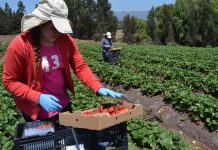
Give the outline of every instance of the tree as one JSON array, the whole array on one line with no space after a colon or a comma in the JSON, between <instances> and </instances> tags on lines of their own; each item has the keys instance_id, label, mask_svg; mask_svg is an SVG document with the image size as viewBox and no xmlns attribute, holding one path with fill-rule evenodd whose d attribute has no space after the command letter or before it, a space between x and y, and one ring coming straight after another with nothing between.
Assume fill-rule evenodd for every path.
<instances>
[{"instance_id":1,"label":"tree","mask_svg":"<svg viewBox=\"0 0 218 150\"><path fill-rule=\"evenodd\" d=\"M68 7L68 11L69 15L68 16L69 20L71 20L72 21L73 33L75 37L80 37L80 33L79 26L81 26L81 22L80 18L81 14L80 12L82 8L82 4L81 0L72 0L74 1L69 0L65 0L66 3Z\"/></svg>"},{"instance_id":2,"label":"tree","mask_svg":"<svg viewBox=\"0 0 218 150\"><path fill-rule=\"evenodd\" d=\"M108 32L108 31L112 33L112 35L113 39L114 39L117 28L117 25L118 21L116 17L111 9L111 4L107 1L109 0L97 0L97 18L96 17L97 27L95 33L95 39L98 40L101 38L102 34Z\"/></svg>"},{"instance_id":3,"label":"tree","mask_svg":"<svg viewBox=\"0 0 218 150\"><path fill-rule=\"evenodd\" d=\"M74 34L77 38L84 39L91 39L95 31L96 25L96 21L95 23L96 17L96 2L93 0L76 0L74 1L66 1L69 11L69 19L72 20L73 24Z\"/></svg>"},{"instance_id":4,"label":"tree","mask_svg":"<svg viewBox=\"0 0 218 150\"><path fill-rule=\"evenodd\" d=\"M173 23L173 19L171 11L172 11L173 5L166 5L166 4L164 5L159 7L155 10L155 14L157 18L157 31L158 37L162 44L167 44L174 43L174 38Z\"/></svg>"},{"instance_id":5,"label":"tree","mask_svg":"<svg viewBox=\"0 0 218 150\"><path fill-rule=\"evenodd\" d=\"M155 16L155 10L153 6L152 9L149 11L146 23L147 23L147 32L148 34L151 38L153 43L156 44L158 43L157 31L156 27L157 29L157 18Z\"/></svg>"},{"instance_id":6,"label":"tree","mask_svg":"<svg viewBox=\"0 0 218 150\"><path fill-rule=\"evenodd\" d=\"M11 30L12 21L11 23L12 17L12 10L8 4L6 1L4 11L3 16L4 14L3 19L4 21L2 23L3 27L2 34L10 34Z\"/></svg>"},{"instance_id":7,"label":"tree","mask_svg":"<svg viewBox=\"0 0 218 150\"><path fill-rule=\"evenodd\" d=\"M4 23L6 18L5 17L6 15L4 10L0 7L0 35L1 35L5 34L5 30L6 26L5 25L7 24Z\"/></svg>"},{"instance_id":8,"label":"tree","mask_svg":"<svg viewBox=\"0 0 218 150\"><path fill-rule=\"evenodd\" d=\"M130 17L129 13L128 15L125 16L123 20L123 31L124 35L123 37L123 41L130 44L135 42L134 35L136 32L136 22L134 17Z\"/></svg>"},{"instance_id":9,"label":"tree","mask_svg":"<svg viewBox=\"0 0 218 150\"><path fill-rule=\"evenodd\" d=\"M188 17L187 22L184 27L185 27L185 35L186 35L184 40L187 45L192 46L200 46L200 44L202 40L202 38L200 34L198 33L199 29L198 22L200 21L197 15L198 13L198 7L197 3L194 2L194 0L190 0L188 8Z\"/></svg>"},{"instance_id":10,"label":"tree","mask_svg":"<svg viewBox=\"0 0 218 150\"><path fill-rule=\"evenodd\" d=\"M21 20L25 12L25 7L22 1L19 1L17 7L18 5L18 8L15 14L14 12L13 15L12 23L13 21L12 25L12 29L11 34L15 34L20 32L21 26Z\"/></svg>"},{"instance_id":11,"label":"tree","mask_svg":"<svg viewBox=\"0 0 218 150\"><path fill-rule=\"evenodd\" d=\"M84 0L82 1L83 5L82 14L81 20L85 26L84 27L85 33L82 35L87 39L91 39L93 36L95 32L96 28L96 15L97 17L96 10L96 2L93 0Z\"/></svg>"},{"instance_id":12,"label":"tree","mask_svg":"<svg viewBox=\"0 0 218 150\"><path fill-rule=\"evenodd\" d=\"M201 36L202 37L201 46L205 46L209 44L211 45L215 45L215 40L217 36L218 35L213 33L216 33L215 28L215 20L214 16L215 12L214 10L215 10L212 3L211 4L211 0L202 0L198 2L198 12L199 24L198 22L199 29L199 33Z\"/></svg>"},{"instance_id":13,"label":"tree","mask_svg":"<svg viewBox=\"0 0 218 150\"><path fill-rule=\"evenodd\" d=\"M114 36L116 32L117 24L117 19L114 15L112 10L111 12L111 6L109 2L108 4L108 0L98 0L97 2L94 0L75 0L73 1L69 0L65 0L69 10L69 15L68 17L73 23L74 36L81 39L94 39L98 40L101 38L102 34L107 32L108 31L112 32L112 36Z\"/></svg>"},{"instance_id":14,"label":"tree","mask_svg":"<svg viewBox=\"0 0 218 150\"><path fill-rule=\"evenodd\" d=\"M173 25L173 21L172 12L171 12L173 7L172 6L174 5L163 5L163 43L167 44L172 43L174 43L174 38Z\"/></svg>"},{"instance_id":15,"label":"tree","mask_svg":"<svg viewBox=\"0 0 218 150\"><path fill-rule=\"evenodd\" d=\"M74 26L75 31L74 34L75 34L77 38L84 39L91 39L95 31L96 27L96 2L93 0L84 0L80 1L70 1L70 4L71 2L69 9L74 13L71 13L70 19L72 19ZM76 10L76 12L74 8L78 9ZM73 6L73 9L72 7Z\"/></svg>"},{"instance_id":16,"label":"tree","mask_svg":"<svg viewBox=\"0 0 218 150\"><path fill-rule=\"evenodd\" d=\"M216 35L216 36L213 41L212 44L212 45L217 46L218 44L218 35L217 37L218 33L218 0L211 0L212 6L214 6L213 9L213 13L214 25L215 23L214 28L214 35Z\"/></svg>"},{"instance_id":17,"label":"tree","mask_svg":"<svg viewBox=\"0 0 218 150\"><path fill-rule=\"evenodd\" d=\"M173 12L173 25L175 41L180 44L185 45L186 43L186 39L185 41L187 34L186 35L187 27L187 26L189 10L188 5L189 7L189 0L177 0L174 7Z\"/></svg>"},{"instance_id":18,"label":"tree","mask_svg":"<svg viewBox=\"0 0 218 150\"><path fill-rule=\"evenodd\" d=\"M134 41L138 44L146 43L151 41L151 38L148 36L147 31L147 25L145 21L139 18L135 17L136 25L136 31L134 35Z\"/></svg>"},{"instance_id":19,"label":"tree","mask_svg":"<svg viewBox=\"0 0 218 150\"><path fill-rule=\"evenodd\" d=\"M218 5L217 7L218 1L216 0L177 0L173 11L173 27L175 35L176 42L183 45L194 46L202 46L211 45L215 46L218 42L217 43L218 37L217 38L218 28L218 12Z\"/></svg>"}]
</instances>

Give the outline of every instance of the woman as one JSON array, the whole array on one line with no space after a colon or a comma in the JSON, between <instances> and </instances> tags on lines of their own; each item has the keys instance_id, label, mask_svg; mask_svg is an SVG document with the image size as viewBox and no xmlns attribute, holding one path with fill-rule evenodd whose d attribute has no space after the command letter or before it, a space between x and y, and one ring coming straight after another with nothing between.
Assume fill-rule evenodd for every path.
<instances>
[{"instance_id":1,"label":"woman","mask_svg":"<svg viewBox=\"0 0 218 150\"><path fill-rule=\"evenodd\" d=\"M109 54L110 56L109 52L112 47L112 43L111 34L110 32L106 32L108 33L104 34L104 37L101 41L101 46L103 49L102 53L104 61L107 62L109 61Z\"/></svg>"},{"instance_id":2,"label":"woman","mask_svg":"<svg viewBox=\"0 0 218 150\"><path fill-rule=\"evenodd\" d=\"M21 27L22 33L21 33L15 37L8 47L3 68L3 84L7 90L13 94L16 105L21 111L26 121L41 120L51 120L56 121L58 118L58 112L71 111L70 102L70 98L67 92L67 89L74 93L74 86L70 71L72 69L78 78L96 94L104 96L121 97L122 94L112 91L104 87L94 75L83 59L73 38L67 33L72 33L72 31L69 20L67 19L68 15L68 9L63 0L41 0L36 8L32 13L24 15L21 22Z\"/></svg>"}]
</instances>

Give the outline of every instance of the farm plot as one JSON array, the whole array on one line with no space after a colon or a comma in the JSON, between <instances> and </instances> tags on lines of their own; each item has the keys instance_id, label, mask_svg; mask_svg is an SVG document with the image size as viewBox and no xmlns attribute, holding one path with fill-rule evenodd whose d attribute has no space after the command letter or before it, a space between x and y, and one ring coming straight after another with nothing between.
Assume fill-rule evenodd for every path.
<instances>
[{"instance_id":1,"label":"farm plot","mask_svg":"<svg viewBox=\"0 0 218 150\"><path fill-rule=\"evenodd\" d=\"M217 48L194 48L184 47L154 46L141 45L139 46L123 46L121 53L121 65L113 66L103 62L101 55L101 49L98 45L84 44L79 46L80 47L84 56L89 64L98 76L107 84L114 86L121 86L125 89L129 89L133 88L138 89L145 95L149 97L161 95L164 97L163 100L165 104L168 104L180 113L184 113L189 116L190 124L196 123L195 124L198 134L194 135L191 133L194 137L208 144L213 149L217 149L218 143L217 139L218 119L218 102L214 95L217 95L218 88L218 77L217 73L218 67L218 53ZM191 127L188 132L192 132L191 129L195 129L195 127ZM208 142L211 137L212 141ZM209 137L206 141L205 137ZM182 128L188 128L186 126ZM203 132L199 131L203 129Z\"/></svg>"},{"instance_id":2,"label":"farm plot","mask_svg":"<svg viewBox=\"0 0 218 150\"><path fill-rule=\"evenodd\" d=\"M119 90L123 90L128 94L127 90L132 88L139 89L142 95L150 96L151 98L160 95L164 95L164 100L178 110L188 113L191 118L200 117L192 120L195 122L199 122L206 124L207 128L214 132L217 128L216 123L207 125L207 122L197 112L189 110L188 106L185 107L179 102L189 96L193 96L192 101L195 97L197 95L196 99L200 98L205 101L210 100L212 105L216 105L216 99L207 94L215 94L218 90L209 90L195 89L171 76L170 73L166 77L159 74L154 74L151 68L150 72L140 70L136 67L134 67L133 61L143 64L147 66L146 64L152 66L152 62L146 62L140 61L136 56L133 60L130 56L133 56L138 53L141 57L143 55L138 52L138 48L142 52L145 47L148 51L153 51L153 56L156 56L154 48L160 49L164 47L148 46L127 46L123 47L121 63L119 66L112 66L103 62L101 54L101 48L95 44L79 44L82 53L87 62L102 81L104 81L107 86L116 87L123 87ZM151 122L142 120L134 120L128 123L128 132L130 139L129 148L137 150L138 149L167 149L183 150L190 149L206 149L204 145L192 144L192 140L189 147L182 139L180 133L170 132L167 130L160 128L157 121ZM12 96L7 93L1 85L1 86L0 117L1 122L0 125L1 140L0 149L11 150L13 146L12 139L16 124L23 122L23 120L13 103ZM72 108L75 110L83 110L91 108L97 108L101 101L101 99L94 94L76 79L75 78L76 85L75 89L76 93L76 97L72 96ZM215 68L208 68L212 70L201 74L208 75L210 71L217 69L217 65ZM172 49L171 57L175 55L173 53L173 47L168 47ZM211 120L216 120L216 118L211 117ZM133 92L130 98L135 96ZM167 64L160 64L161 67ZM209 79L213 79L216 81L213 76ZM206 107L210 109L210 105ZM215 57L215 54L210 57ZM182 94L179 92L186 92ZM213 110L214 106L211 111L218 111ZM171 66L167 67L171 69ZM215 73L213 74L217 77ZM159 53L161 52L155 51ZM1 72L2 74L2 67Z\"/></svg>"}]
</instances>

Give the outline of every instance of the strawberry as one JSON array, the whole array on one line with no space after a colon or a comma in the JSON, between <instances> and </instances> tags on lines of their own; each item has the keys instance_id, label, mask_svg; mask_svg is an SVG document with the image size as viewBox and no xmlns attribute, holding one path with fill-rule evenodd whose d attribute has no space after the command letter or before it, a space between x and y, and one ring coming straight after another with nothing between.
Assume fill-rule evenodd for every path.
<instances>
[{"instance_id":1,"label":"strawberry","mask_svg":"<svg viewBox=\"0 0 218 150\"><path fill-rule=\"evenodd\" d=\"M114 107L110 107L108 110L109 113L115 112L113 111L115 110Z\"/></svg>"},{"instance_id":2,"label":"strawberry","mask_svg":"<svg viewBox=\"0 0 218 150\"><path fill-rule=\"evenodd\" d=\"M52 128L52 125L53 124L49 123L45 126L48 128Z\"/></svg>"},{"instance_id":3,"label":"strawberry","mask_svg":"<svg viewBox=\"0 0 218 150\"><path fill-rule=\"evenodd\" d=\"M95 113L91 111L86 111L88 112L84 112L83 114L88 115L93 115Z\"/></svg>"},{"instance_id":4,"label":"strawberry","mask_svg":"<svg viewBox=\"0 0 218 150\"><path fill-rule=\"evenodd\" d=\"M118 110L117 114L118 113L124 113L129 111L127 110L129 109L125 108L121 110Z\"/></svg>"},{"instance_id":5,"label":"strawberry","mask_svg":"<svg viewBox=\"0 0 218 150\"><path fill-rule=\"evenodd\" d=\"M100 113L100 111L101 113L100 108L96 108L98 109L95 109L95 113Z\"/></svg>"},{"instance_id":6,"label":"strawberry","mask_svg":"<svg viewBox=\"0 0 218 150\"><path fill-rule=\"evenodd\" d=\"M103 108L104 110L103 105L101 105L96 109L99 109L100 112L103 112Z\"/></svg>"},{"instance_id":7,"label":"strawberry","mask_svg":"<svg viewBox=\"0 0 218 150\"><path fill-rule=\"evenodd\" d=\"M103 109L103 105L101 105L97 108L102 109Z\"/></svg>"},{"instance_id":8,"label":"strawberry","mask_svg":"<svg viewBox=\"0 0 218 150\"><path fill-rule=\"evenodd\" d=\"M37 128L42 129L44 127L40 124Z\"/></svg>"},{"instance_id":9,"label":"strawberry","mask_svg":"<svg viewBox=\"0 0 218 150\"><path fill-rule=\"evenodd\" d=\"M119 105L118 108L118 110L120 110L124 109L124 106L123 105Z\"/></svg>"},{"instance_id":10,"label":"strawberry","mask_svg":"<svg viewBox=\"0 0 218 150\"><path fill-rule=\"evenodd\" d=\"M103 113L108 113L108 109L103 109Z\"/></svg>"}]
</instances>

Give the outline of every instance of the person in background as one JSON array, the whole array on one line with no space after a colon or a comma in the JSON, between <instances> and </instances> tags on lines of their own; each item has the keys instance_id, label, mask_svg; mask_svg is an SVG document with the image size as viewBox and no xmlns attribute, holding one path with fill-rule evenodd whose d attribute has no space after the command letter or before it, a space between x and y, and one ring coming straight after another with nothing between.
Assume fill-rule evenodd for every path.
<instances>
[{"instance_id":1,"label":"person in background","mask_svg":"<svg viewBox=\"0 0 218 150\"><path fill-rule=\"evenodd\" d=\"M35 10L31 13L24 15L21 22L21 33L15 37L8 47L3 68L2 82L4 86L9 92L13 94L17 108L21 110L23 116L26 121L45 120L57 121L59 112L68 111L72 111L71 108L70 97L67 91L67 89L74 93L74 85L70 70L72 69L76 76L88 87L95 93L100 96L110 96L114 98L122 97L122 94L113 91L104 87L89 68L83 59L76 44L75 40L71 37L69 33L73 33L70 22L68 19L68 8L63 0L41 0Z\"/></svg>"},{"instance_id":2,"label":"person in background","mask_svg":"<svg viewBox=\"0 0 218 150\"><path fill-rule=\"evenodd\" d=\"M104 61L108 62L107 61L109 56L109 51L111 50L112 46L112 42L111 33L110 32L106 32L108 33L104 34L103 33L104 37L101 41L101 46L103 49L102 53Z\"/></svg>"}]
</instances>

